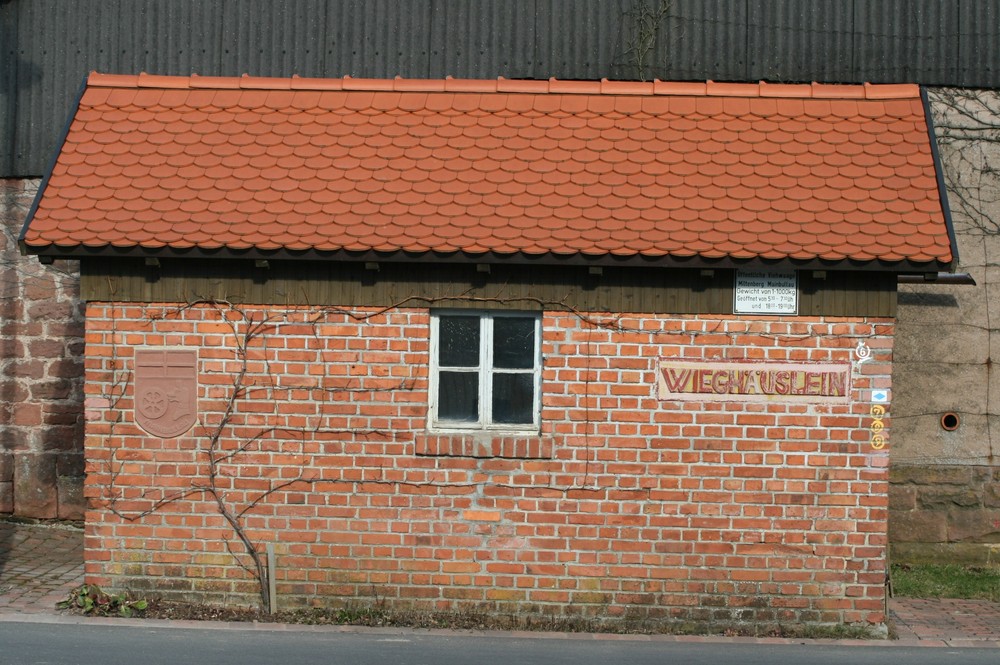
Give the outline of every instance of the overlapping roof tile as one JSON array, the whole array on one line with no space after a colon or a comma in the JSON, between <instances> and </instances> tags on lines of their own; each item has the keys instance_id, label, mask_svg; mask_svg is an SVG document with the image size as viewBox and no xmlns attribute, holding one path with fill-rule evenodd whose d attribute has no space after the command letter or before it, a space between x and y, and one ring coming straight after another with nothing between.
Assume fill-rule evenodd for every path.
<instances>
[{"instance_id":1,"label":"overlapping roof tile","mask_svg":"<svg viewBox=\"0 0 1000 665\"><path fill-rule=\"evenodd\" d=\"M922 265L948 264L954 259L919 88L909 85L800 85L594 81L287 79L94 75L89 78L61 150L21 239L32 252L74 254L110 249L316 252L449 253L558 257L726 258Z\"/></svg>"}]
</instances>

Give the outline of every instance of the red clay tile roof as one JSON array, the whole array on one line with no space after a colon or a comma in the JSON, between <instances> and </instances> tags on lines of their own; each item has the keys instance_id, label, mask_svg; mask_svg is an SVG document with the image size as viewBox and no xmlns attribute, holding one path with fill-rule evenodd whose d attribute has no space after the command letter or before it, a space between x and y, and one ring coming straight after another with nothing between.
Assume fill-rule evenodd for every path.
<instances>
[{"instance_id":1,"label":"red clay tile roof","mask_svg":"<svg viewBox=\"0 0 1000 665\"><path fill-rule=\"evenodd\" d=\"M57 160L21 238L30 251L66 255L123 250L259 250L265 252L509 255L538 259L573 256L656 259L754 259L867 263L884 267L946 265L953 259L919 88L912 85L804 85L593 81L289 79L91 75Z\"/></svg>"}]
</instances>

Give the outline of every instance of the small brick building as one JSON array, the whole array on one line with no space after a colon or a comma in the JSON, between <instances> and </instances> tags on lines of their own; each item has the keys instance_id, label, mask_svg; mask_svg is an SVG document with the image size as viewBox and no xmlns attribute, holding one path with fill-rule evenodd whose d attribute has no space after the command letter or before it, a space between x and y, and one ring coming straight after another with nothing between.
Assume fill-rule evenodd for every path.
<instances>
[{"instance_id":1,"label":"small brick building","mask_svg":"<svg viewBox=\"0 0 1000 665\"><path fill-rule=\"evenodd\" d=\"M272 602L281 607L379 602L437 610L575 614L612 621L650 620L716 627L787 622L884 624L888 426L896 281L900 274L938 275L955 257L924 102L917 87L631 82L301 79L92 75L20 239L40 259L80 258L86 321L87 576L94 583L211 602Z\"/></svg>"}]
</instances>

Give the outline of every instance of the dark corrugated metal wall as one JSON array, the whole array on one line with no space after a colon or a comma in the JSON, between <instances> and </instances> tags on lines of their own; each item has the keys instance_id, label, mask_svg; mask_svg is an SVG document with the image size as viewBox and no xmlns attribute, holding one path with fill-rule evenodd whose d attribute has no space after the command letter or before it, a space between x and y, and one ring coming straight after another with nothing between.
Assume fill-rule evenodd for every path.
<instances>
[{"instance_id":1,"label":"dark corrugated metal wall","mask_svg":"<svg viewBox=\"0 0 1000 665\"><path fill-rule=\"evenodd\" d=\"M1000 0L0 0L0 175L41 175L52 152L86 72L234 75L246 72L256 75L404 77L545 78L552 76L565 79L632 78L856 82L914 81L926 84L1000 87ZM662 5L668 9L658 29L647 34L636 29L640 7L653 14ZM640 58L633 47L641 34L649 37L650 52Z\"/></svg>"},{"instance_id":2,"label":"dark corrugated metal wall","mask_svg":"<svg viewBox=\"0 0 1000 665\"><path fill-rule=\"evenodd\" d=\"M881 0L857 0L855 23L858 28L856 66L859 75L866 80L920 80L932 76L939 81L955 81L954 72L958 54L957 10L959 2L920 2L900 3ZM891 26L892 30L886 30L884 26Z\"/></svg>"},{"instance_id":3,"label":"dark corrugated metal wall","mask_svg":"<svg viewBox=\"0 0 1000 665\"><path fill-rule=\"evenodd\" d=\"M652 72L653 77L668 80L676 79L713 80L746 80L748 75L747 63L748 3L744 0L672 0L665 27L657 34L656 55ZM632 76L636 68L634 62L626 59L625 66L617 72L623 78ZM635 34L629 30L627 23L622 25L622 32L626 35ZM622 41L627 42L627 35Z\"/></svg>"},{"instance_id":4,"label":"dark corrugated metal wall","mask_svg":"<svg viewBox=\"0 0 1000 665\"><path fill-rule=\"evenodd\" d=\"M0 176L14 173L13 157L15 130L15 91L17 40L17 24L14 20L15 14L8 9L9 5L0 3Z\"/></svg>"},{"instance_id":5,"label":"dark corrugated metal wall","mask_svg":"<svg viewBox=\"0 0 1000 665\"><path fill-rule=\"evenodd\" d=\"M790 78L802 80L802 76L791 76L792 72L810 72L809 80L826 81L843 81L866 80L857 76L854 48L856 32L850 28L854 23L854 3L824 0L805 2L798 0L772 0L751 3L748 19L748 72L760 72L759 79L780 81Z\"/></svg>"}]
</instances>

